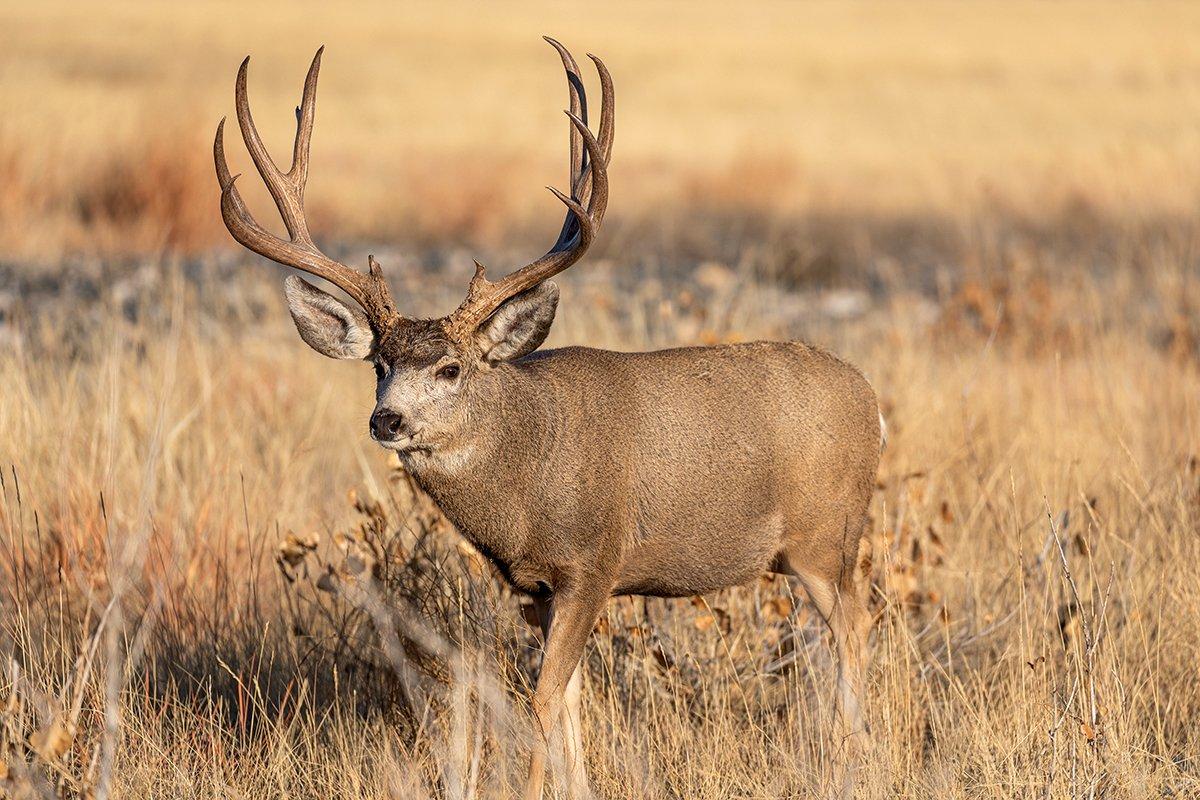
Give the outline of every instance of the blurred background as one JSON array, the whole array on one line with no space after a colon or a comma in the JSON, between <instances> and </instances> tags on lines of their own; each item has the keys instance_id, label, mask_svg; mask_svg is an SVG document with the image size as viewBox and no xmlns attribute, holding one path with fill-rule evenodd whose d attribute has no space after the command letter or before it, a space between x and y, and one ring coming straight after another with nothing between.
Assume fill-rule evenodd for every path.
<instances>
[{"instance_id":1,"label":"blurred background","mask_svg":"<svg viewBox=\"0 0 1200 800\"><path fill-rule=\"evenodd\" d=\"M542 254L558 233L563 208L543 186L566 187L566 81L546 33L573 50L598 103L586 51L602 56L616 81L616 130L609 215L587 258L558 279L564 294L549 343L640 349L767 338L812 340L860 366L876 386L889 429L870 529L876 652L865 711L877 735L862 777L863 797L1200 797L1196 643L1200 634L1200 290L1200 4L1177 2L644 2L572 3L62 2L0 2L0 795L81 797L508 797L519 784L529 732L522 704L538 650L514 599L366 435L374 382L366 365L322 360L299 342L282 301L282 269L238 248L221 225L211 147L217 121L234 113L234 75L247 53L254 120L278 162L288 161L304 73L317 46L325 45L306 204L313 234L326 252L358 268L377 255L406 314L443 315L461 300L476 257L498 274ZM615 602L589 652L585 715L592 780L600 796L648 798L809 797L828 776L829 666L818 620L794 604L783 580L767 579L700 600ZM225 144L242 193L267 228L283 229L233 127ZM396 615L380 619L354 590L364 565Z\"/></svg>"},{"instance_id":2,"label":"blurred background","mask_svg":"<svg viewBox=\"0 0 1200 800\"><path fill-rule=\"evenodd\" d=\"M313 223L324 238L389 243L500 244L531 234L550 235L559 209L541 186L561 181L565 159L564 80L542 33L605 58L617 82L619 136L614 165L613 227L698 226L702 218L823 218L867 235L894 225L959 227L989 213L1045 228L1077 218L1132 219L1141 225L1191 216L1200 168L1200 58L1194 45L1200 10L1187 3L723 3L489 4L303 3L106 3L102 13L81 14L76 4L4 3L0 15L5 113L0 126L0 246L5 256L46 263L71 254L195 253L229 245L216 216L209 148L216 121L233 111L233 79L241 57L251 53L250 93L263 136L281 158L291 147L292 116L308 62L318 45L327 44L309 194Z\"/></svg>"}]
</instances>

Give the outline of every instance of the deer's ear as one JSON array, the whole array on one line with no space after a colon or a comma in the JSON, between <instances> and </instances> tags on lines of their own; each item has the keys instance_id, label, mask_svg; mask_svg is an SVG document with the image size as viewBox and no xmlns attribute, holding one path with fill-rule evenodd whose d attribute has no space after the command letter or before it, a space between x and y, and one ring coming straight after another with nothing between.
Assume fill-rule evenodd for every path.
<instances>
[{"instance_id":1,"label":"deer's ear","mask_svg":"<svg viewBox=\"0 0 1200 800\"><path fill-rule=\"evenodd\" d=\"M540 284L507 300L477 331L476 338L485 360L492 364L519 358L537 349L547 337L555 316L559 293L557 285L551 281L545 281Z\"/></svg>"},{"instance_id":2,"label":"deer's ear","mask_svg":"<svg viewBox=\"0 0 1200 800\"><path fill-rule=\"evenodd\" d=\"M285 292L290 312L300 336L313 349L326 356L339 359L366 359L372 354L375 344L375 336L365 314L310 284L302 278L292 275L285 280Z\"/></svg>"}]
</instances>

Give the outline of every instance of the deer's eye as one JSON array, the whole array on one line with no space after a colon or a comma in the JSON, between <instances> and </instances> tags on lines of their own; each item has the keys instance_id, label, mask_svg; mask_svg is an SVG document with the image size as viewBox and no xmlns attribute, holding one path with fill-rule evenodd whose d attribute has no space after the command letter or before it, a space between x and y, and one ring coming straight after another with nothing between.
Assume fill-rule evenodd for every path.
<instances>
[{"instance_id":1,"label":"deer's eye","mask_svg":"<svg viewBox=\"0 0 1200 800\"><path fill-rule=\"evenodd\" d=\"M374 362L374 369L377 379L378 380L382 380L385 374L385 370L383 365L378 362Z\"/></svg>"},{"instance_id":2,"label":"deer's eye","mask_svg":"<svg viewBox=\"0 0 1200 800\"><path fill-rule=\"evenodd\" d=\"M439 379L450 380L457 378L460 372L460 366L456 363L451 363L442 367L437 371L436 375Z\"/></svg>"}]
</instances>

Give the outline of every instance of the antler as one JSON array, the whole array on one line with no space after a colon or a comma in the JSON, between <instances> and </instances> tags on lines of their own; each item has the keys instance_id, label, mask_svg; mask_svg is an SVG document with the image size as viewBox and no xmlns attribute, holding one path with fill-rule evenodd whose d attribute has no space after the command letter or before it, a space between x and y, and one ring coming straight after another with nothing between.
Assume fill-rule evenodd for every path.
<instances>
[{"instance_id":1,"label":"antler","mask_svg":"<svg viewBox=\"0 0 1200 800\"><path fill-rule=\"evenodd\" d=\"M612 79L601 59L589 54L599 73L602 93L598 139L588 128L586 94L578 66L565 47L551 37L544 37L560 54L569 85L570 107L566 113L570 121L570 197L551 187L547 187L568 209L560 234L555 244L545 255L494 283L486 279L484 266L478 263L465 299L449 319L448 330L458 340L465 340L508 299L539 284L573 265L584 255L594 239L605 214L608 197L607 167L611 156L614 116Z\"/></svg>"},{"instance_id":2,"label":"antler","mask_svg":"<svg viewBox=\"0 0 1200 800\"><path fill-rule=\"evenodd\" d=\"M327 280L342 290L362 307L377 332L383 332L399 317L378 263L370 256L368 274L358 271L329 258L316 247L309 233L304 213L303 202L315 109L315 95L323 47L316 52L305 81L301 105L296 109L297 127L291 168L285 173L278 168L268 152L252 120L247 93L248 56L241 64L236 80L236 104L238 121L246 146L284 221L291 241L286 241L268 232L250 214L236 186L237 175L231 177L224 153L223 140L224 118L217 128L214 146L214 159L221 190L221 205L223 220L234 239L249 249L272 260Z\"/></svg>"}]
</instances>

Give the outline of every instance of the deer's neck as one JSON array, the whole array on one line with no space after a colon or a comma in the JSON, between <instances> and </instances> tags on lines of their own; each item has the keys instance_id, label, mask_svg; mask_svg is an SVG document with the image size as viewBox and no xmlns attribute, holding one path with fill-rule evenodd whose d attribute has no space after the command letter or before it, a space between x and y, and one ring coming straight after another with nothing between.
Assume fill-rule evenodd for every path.
<instances>
[{"instance_id":1,"label":"deer's neck","mask_svg":"<svg viewBox=\"0 0 1200 800\"><path fill-rule=\"evenodd\" d=\"M469 401L470 421L461 436L428 454L403 455L402 460L421 488L426 491L466 538L504 568L520 557L529 534L526 510L530 496L539 492L555 450L550 446L561 427L561 409L536 375L519 365L502 365L475 381Z\"/></svg>"}]
</instances>

